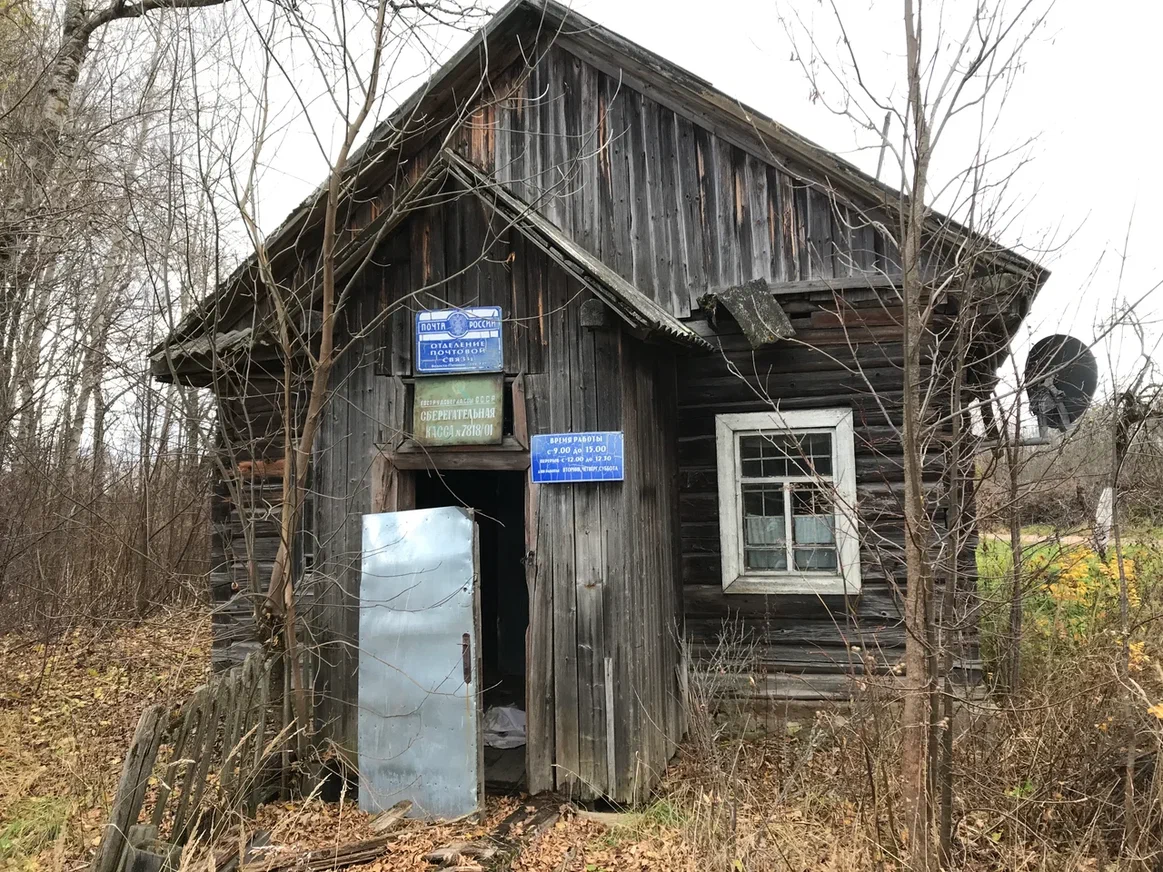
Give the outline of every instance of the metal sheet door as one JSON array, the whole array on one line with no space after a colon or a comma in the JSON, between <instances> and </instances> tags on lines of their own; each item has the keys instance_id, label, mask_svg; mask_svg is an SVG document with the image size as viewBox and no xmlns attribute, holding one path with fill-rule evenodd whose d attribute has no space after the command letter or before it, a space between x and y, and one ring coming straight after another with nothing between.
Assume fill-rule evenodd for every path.
<instances>
[{"instance_id":1,"label":"metal sheet door","mask_svg":"<svg viewBox=\"0 0 1163 872\"><path fill-rule=\"evenodd\" d=\"M459 506L364 515L360 612L358 751L360 772L360 808L368 812L388 808L404 798L414 802L412 815L434 818L457 817L480 809L483 798L483 749L480 708L478 553L476 527L471 510Z\"/></svg>"}]
</instances>

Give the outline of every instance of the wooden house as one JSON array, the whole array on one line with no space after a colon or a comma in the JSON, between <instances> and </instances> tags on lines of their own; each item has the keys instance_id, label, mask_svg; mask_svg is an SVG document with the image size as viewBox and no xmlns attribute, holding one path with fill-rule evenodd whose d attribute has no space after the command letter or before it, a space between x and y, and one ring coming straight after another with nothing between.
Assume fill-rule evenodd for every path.
<instances>
[{"instance_id":1,"label":"wooden house","mask_svg":"<svg viewBox=\"0 0 1163 872\"><path fill-rule=\"evenodd\" d=\"M317 730L343 753L357 753L362 518L369 514L460 504L477 510L481 560L482 655L527 713L527 788L636 800L656 781L684 733L684 682L732 618L758 647L759 672L743 693L761 698L843 698L863 669L890 669L903 653L899 423L902 339L894 210L900 196L844 161L712 88L710 84L555 3L514 0L385 123L352 159L338 272L344 302L335 328L348 349L334 367L295 556L295 585L306 605ZM271 297L253 258L180 323L152 358L157 377L211 388L217 398L221 448L212 545L216 665L236 662L257 644L251 609L275 555L286 396ZM416 314L496 306L503 312L502 430L495 445L423 445L416 439ZM966 384L988 391L997 362L1045 275L1033 262L992 246L977 272L1009 291L972 349ZM314 329L322 191L317 191L266 241L271 269L306 336ZM532 482L531 441L540 434L622 433L622 479L569 484ZM934 215L933 259L971 236Z\"/></svg>"}]
</instances>

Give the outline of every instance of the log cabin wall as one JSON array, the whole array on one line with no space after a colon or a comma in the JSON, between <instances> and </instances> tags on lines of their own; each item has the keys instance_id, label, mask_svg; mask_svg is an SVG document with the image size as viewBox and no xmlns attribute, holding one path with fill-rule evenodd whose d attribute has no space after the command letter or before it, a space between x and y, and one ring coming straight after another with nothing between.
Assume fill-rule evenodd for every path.
<instances>
[{"instance_id":1,"label":"log cabin wall","mask_svg":"<svg viewBox=\"0 0 1163 872\"><path fill-rule=\"evenodd\" d=\"M904 642L896 583L903 583L898 550L904 539L897 494L903 478L895 432L884 414L897 415L901 393L899 320L885 315L881 292L858 288L846 296L874 322L852 356L847 344L850 333L836 318L832 291L788 298L797 340L754 353L728 314L708 338L723 345L727 357L681 357L678 370L681 518L681 576L687 633L697 657L714 644L724 619L739 615L761 643L761 664L768 675L755 692L781 696L846 696L869 651L880 670L900 659ZM700 319L700 299L708 292L763 277L776 287L815 279L848 281L900 272L895 244L826 182L739 135L729 136L710 121L643 94L640 83L561 38L527 66L514 67L497 91L510 96L474 115L459 144L462 151L565 230L574 239L678 317ZM847 404L856 412L858 496L868 544L863 550L864 593L848 602L841 598L724 595L721 587L713 415L766 408L752 389L727 371L727 359L765 387L785 409ZM848 370L857 361L867 379ZM940 476L940 461L935 459L930 474Z\"/></svg>"},{"instance_id":2,"label":"log cabin wall","mask_svg":"<svg viewBox=\"0 0 1163 872\"><path fill-rule=\"evenodd\" d=\"M210 592L212 608L212 668L218 672L242 664L248 654L260 646L260 634L254 620L255 609L268 586L278 548L283 474L282 421L282 385L248 362L219 375L213 382L217 403L217 476L211 493Z\"/></svg>"},{"instance_id":3,"label":"log cabin wall","mask_svg":"<svg viewBox=\"0 0 1163 872\"><path fill-rule=\"evenodd\" d=\"M312 486L315 501L313 563L308 572L316 603L311 624L316 657L315 710L323 734L349 753L356 751L361 514L374 510L378 455L406 436L414 311L456 305L501 305L504 315L506 373L523 378L528 433L624 430L626 481L583 485L528 485L530 614L528 698L530 790L557 789L578 797L642 798L659 778L679 739L681 721L678 685L677 493L676 392L674 357L668 348L645 345L617 328L583 329L579 309L593 296L514 229L498 226L471 194L415 215L398 232L409 244L387 241L384 250L407 251L406 258L379 258L365 273L344 322L346 338L356 342L332 375L332 393L316 447ZM405 497L391 507L410 508Z\"/></svg>"},{"instance_id":4,"label":"log cabin wall","mask_svg":"<svg viewBox=\"0 0 1163 872\"><path fill-rule=\"evenodd\" d=\"M779 296L796 332L795 341L753 350L734 319L721 314L714 329L704 322L699 330L720 348L718 354L678 361L679 422L678 426L682 581L686 634L695 658L704 658L717 646L727 619L739 624L757 645L760 675L754 686L741 687L741 696L767 701L783 698L847 698L854 692L853 679L870 669L883 674L901 661L904 652L903 597L904 585L903 460L898 432L903 398L901 313L872 291L822 292ZM845 407L853 409L858 523L861 542L862 591L856 597L728 594L722 589L715 421L717 414L767 411ZM926 482L933 486L945 473L945 458L935 446L923 464ZM972 669L976 648L972 626L961 630L959 669ZM972 585L972 570L963 576Z\"/></svg>"}]
</instances>

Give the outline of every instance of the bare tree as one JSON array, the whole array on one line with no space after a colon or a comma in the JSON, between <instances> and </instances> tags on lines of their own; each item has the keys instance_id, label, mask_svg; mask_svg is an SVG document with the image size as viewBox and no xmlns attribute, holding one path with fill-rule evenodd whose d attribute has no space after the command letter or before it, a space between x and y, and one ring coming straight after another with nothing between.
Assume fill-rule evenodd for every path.
<instances>
[{"instance_id":1,"label":"bare tree","mask_svg":"<svg viewBox=\"0 0 1163 872\"><path fill-rule=\"evenodd\" d=\"M905 587L903 616L906 638L902 680L900 793L903 806L904 845L912 868L929 869L948 857L952 791L950 707L940 702L953 691L948 684L958 624L953 601L966 577L963 564L973 532L964 519L973 514L965 473L976 451L968 410L989 389L998 360L981 360L983 334L1005 343L1004 312L1038 285L1037 274L1012 283L998 283L1000 250L987 238L1006 235L1012 219L1004 196L1018 162L1010 150L999 149L989 140L1024 49L1043 24L1046 10L1035 3L967 7L959 18L944 10L933 17L928 5L905 0L900 8L904 67L881 86L852 39L844 16L834 6L826 35L792 10L784 18L814 92L828 108L877 138L890 155L901 193L884 204L891 221L883 227L899 245L899 291L903 317L903 395L899 429L902 450ZM950 472L943 494L927 480L926 466L938 445ZM947 150L954 170L934 179L933 168ZM898 136L882 135L879 121L886 114ZM822 49L834 33L839 53Z\"/></svg>"},{"instance_id":2,"label":"bare tree","mask_svg":"<svg viewBox=\"0 0 1163 872\"><path fill-rule=\"evenodd\" d=\"M0 285L0 483L5 497L0 519L0 591L8 620L61 630L71 621L130 613L140 617L163 601L197 595L188 574L201 570L198 542L206 521L201 505L203 426L196 398L159 389L150 382L146 359L151 336L189 302L167 286L186 260L205 261L205 250L191 227L200 220L205 201L172 195L190 142L185 69L199 48L177 16L157 12L141 28L91 29L102 38L69 81L67 102L47 90L59 60L50 11L20 8L21 36L5 46L28 55L11 67L22 72L0 84L0 146L5 154L0 180L8 213L3 239L16 254ZM49 95L52 99L54 125L47 125Z\"/></svg>"}]
</instances>

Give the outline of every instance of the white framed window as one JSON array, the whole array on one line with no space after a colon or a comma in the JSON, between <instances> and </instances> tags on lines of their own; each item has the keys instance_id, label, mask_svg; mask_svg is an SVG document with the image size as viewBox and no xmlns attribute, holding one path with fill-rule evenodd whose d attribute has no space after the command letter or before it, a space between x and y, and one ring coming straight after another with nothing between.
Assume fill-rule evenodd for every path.
<instances>
[{"instance_id":1,"label":"white framed window","mask_svg":"<svg viewBox=\"0 0 1163 872\"><path fill-rule=\"evenodd\" d=\"M727 593L816 594L833 595L858 593L861 587L859 544L855 515L856 487L852 414L850 409L821 409L716 415L716 437L723 587Z\"/></svg>"}]
</instances>

